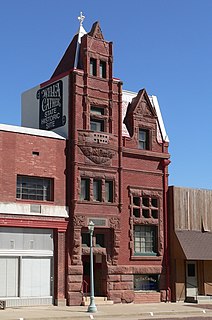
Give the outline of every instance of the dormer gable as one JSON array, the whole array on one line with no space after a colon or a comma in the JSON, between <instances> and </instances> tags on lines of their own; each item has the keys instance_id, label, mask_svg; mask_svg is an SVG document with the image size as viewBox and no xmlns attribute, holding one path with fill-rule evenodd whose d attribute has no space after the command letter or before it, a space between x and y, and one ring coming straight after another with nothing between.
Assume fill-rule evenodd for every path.
<instances>
[{"instance_id":1,"label":"dormer gable","mask_svg":"<svg viewBox=\"0 0 212 320\"><path fill-rule=\"evenodd\" d=\"M126 115L124 119L124 123L126 126L131 137L134 135L136 127L140 126L144 126L145 127L148 122L155 122L157 117L156 113L152 105L148 95L145 89L141 89L138 93L136 97L133 98L131 103L129 103L127 110Z\"/></svg>"},{"instance_id":2,"label":"dormer gable","mask_svg":"<svg viewBox=\"0 0 212 320\"><path fill-rule=\"evenodd\" d=\"M87 34L90 36L97 39L104 40L104 38L101 30L100 25L98 21L96 21L93 25L90 32Z\"/></svg>"}]
</instances>

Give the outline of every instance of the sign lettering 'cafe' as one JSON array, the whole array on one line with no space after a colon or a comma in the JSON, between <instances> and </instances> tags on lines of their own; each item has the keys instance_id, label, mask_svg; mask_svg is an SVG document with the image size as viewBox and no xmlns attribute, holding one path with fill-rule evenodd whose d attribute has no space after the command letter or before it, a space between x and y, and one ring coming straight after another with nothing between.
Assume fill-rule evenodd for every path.
<instances>
[{"instance_id":1,"label":"sign lettering 'cafe'","mask_svg":"<svg viewBox=\"0 0 212 320\"><path fill-rule=\"evenodd\" d=\"M66 119L66 118L63 114L63 83L60 79L59 81L49 85L37 91L37 99L39 99L39 127L40 129L49 130L57 128L62 126L65 125Z\"/></svg>"}]
</instances>

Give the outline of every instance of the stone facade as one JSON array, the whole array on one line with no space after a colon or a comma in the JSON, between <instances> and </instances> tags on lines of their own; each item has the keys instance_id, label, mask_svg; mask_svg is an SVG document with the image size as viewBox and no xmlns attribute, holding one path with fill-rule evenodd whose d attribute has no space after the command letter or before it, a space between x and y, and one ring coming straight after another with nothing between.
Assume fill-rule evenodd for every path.
<instances>
[{"instance_id":1,"label":"stone facade","mask_svg":"<svg viewBox=\"0 0 212 320\"><path fill-rule=\"evenodd\" d=\"M114 78L113 73L113 64L112 43L105 40L98 22L93 25L90 32L84 35L81 39L78 67L74 69L69 60L70 53L75 54L74 39L54 72L52 80L64 72L69 73L70 81L70 106L69 131L67 153L69 168L67 169L70 192L69 204L70 212L70 227L68 239L68 305L75 305L80 303L80 291L89 291L89 245L84 243L83 237L88 231L87 227L90 220L95 223L94 240L94 265L95 291L96 295L103 295L117 303L141 302L167 300L169 288L168 279L166 275L168 269L166 223L166 199L168 174L167 169L169 162L168 143L162 135L157 113L145 89L139 91L133 100L126 107L126 112L123 119L122 112L123 96L121 80ZM134 230L135 226L147 226L156 230L156 255L135 255ZM158 276L158 292L151 292L135 291L135 275ZM157 201L156 208L149 217L134 215L134 197ZM138 147L139 141L139 131L142 127L149 134L148 141L148 148L142 150ZM81 182L84 178L89 185L89 195L87 199L81 199ZM107 202L106 195L106 181L113 181L113 198L111 202ZM95 181L101 181L101 196L98 202L95 198ZM105 128L96 131L91 128L92 120ZM104 238L104 243L98 244L98 237ZM103 76L100 72L102 67L106 68ZM123 135L123 128L125 124L127 135Z\"/></svg>"},{"instance_id":2,"label":"stone facade","mask_svg":"<svg viewBox=\"0 0 212 320\"><path fill-rule=\"evenodd\" d=\"M104 296L116 303L145 302L165 301L169 299L167 224L167 214L166 197L168 185L168 166L169 162L168 143L155 102L155 98L148 95L144 88L137 93L130 93L122 90L122 80L113 77L113 43L105 40L98 22L95 22L89 33L83 32L83 36L79 39L79 33L75 36L55 70L50 80L42 84L31 93L27 93L26 106L31 105L29 99L34 99L34 91L41 92L42 88L48 85L48 90L57 80L64 89L65 100L59 100L66 103L66 130L56 128L58 133L69 132L60 142L45 138L24 137L25 144L20 143L17 161L15 163L10 151L5 151L11 160L11 170L14 170L14 174L5 179L6 189L2 188L2 201L8 201L16 197L7 190L7 185L15 185L15 171L27 175L54 176L55 182L53 205L67 205L69 213L68 219L61 218L65 226L62 233L56 222L54 236L56 252L55 259L56 280L54 290L54 297L57 304L61 304L66 299L68 305L81 305L84 296L90 292L90 255L88 225L91 220L95 225L93 239L95 296ZM32 145L42 154L42 159L30 156ZM19 135L14 139L9 137L7 144L13 150ZM27 124L27 115L23 122ZM33 103L36 108L37 99ZM33 120L29 119L29 127ZM125 100L124 96L132 98Z\"/></svg>"}]
</instances>

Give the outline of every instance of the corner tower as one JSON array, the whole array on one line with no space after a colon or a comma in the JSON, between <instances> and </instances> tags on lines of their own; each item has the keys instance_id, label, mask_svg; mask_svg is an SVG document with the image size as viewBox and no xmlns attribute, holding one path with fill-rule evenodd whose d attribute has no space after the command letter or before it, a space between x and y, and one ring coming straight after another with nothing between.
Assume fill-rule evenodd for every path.
<instances>
[{"instance_id":1,"label":"corner tower","mask_svg":"<svg viewBox=\"0 0 212 320\"><path fill-rule=\"evenodd\" d=\"M68 305L80 304L82 300L82 288L86 291L90 291L89 262L89 242L88 225L91 220L95 223L94 235L94 259L95 295L108 297L109 287L108 271L111 265L117 265L119 246L121 198L120 193L120 185L121 177L120 170L122 134L122 119L121 108L122 86L121 81L113 78L113 64L112 43L105 40L98 21L92 25L91 31L82 36L78 52L77 61L69 76L69 130L67 150L67 168L68 202L70 210L70 219L68 241L69 246L68 255ZM56 75L67 58L66 53L56 69ZM72 283L77 276L78 282Z\"/></svg>"}]
</instances>

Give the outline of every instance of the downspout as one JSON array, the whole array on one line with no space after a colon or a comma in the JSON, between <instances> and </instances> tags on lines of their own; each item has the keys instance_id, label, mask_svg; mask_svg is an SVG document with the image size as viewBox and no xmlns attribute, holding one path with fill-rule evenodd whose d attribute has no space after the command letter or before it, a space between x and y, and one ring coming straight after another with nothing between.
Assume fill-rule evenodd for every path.
<instances>
[{"instance_id":1,"label":"downspout","mask_svg":"<svg viewBox=\"0 0 212 320\"><path fill-rule=\"evenodd\" d=\"M168 231L168 222L167 197L168 187L167 180L168 182L167 175L168 175L167 168L171 161L168 159L163 159L161 165L162 163L163 173L163 190L164 212L164 252L166 276L166 302L169 302L171 299L170 279L170 269L168 253L169 251ZM163 153L164 151L164 142L163 144Z\"/></svg>"}]
</instances>

